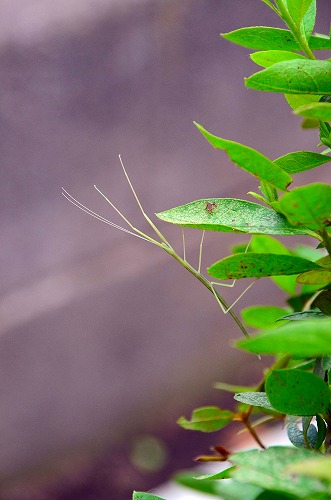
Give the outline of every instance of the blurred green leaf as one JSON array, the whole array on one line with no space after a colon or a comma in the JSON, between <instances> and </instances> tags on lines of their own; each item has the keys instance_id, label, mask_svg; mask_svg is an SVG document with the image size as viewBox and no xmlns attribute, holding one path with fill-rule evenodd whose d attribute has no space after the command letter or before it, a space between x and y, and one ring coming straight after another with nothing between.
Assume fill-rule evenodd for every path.
<instances>
[{"instance_id":1,"label":"blurred green leaf","mask_svg":"<svg viewBox=\"0 0 331 500\"><path fill-rule=\"evenodd\" d=\"M300 107L314 102L318 102L322 96L320 95L314 95L308 94L310 95L300 94L285 94L284 96L286 100L292 109L294 110Z\"/></svg>"},{"instance_id":2,"label":"blurred green leaf","mask_svg":"<svg viewBox=\"0 0 331 500\"><path fill-rule=\"evenodd\" d=\"M297 463L289 464L286 469L287 473L291 474L307 476L319 479L323 481L331 482L331 458L328 456L317 454L310 454L310 457Z\"/></svg>"},{"instance_id":3,"label":"blurred green leaf","mask_svg":"<svg viewBox=\"0 0 331 500\"><path fill-rule=\"evenodd\" d=\"M248 339L241 339L235 343L238 347L253 353L266 354L291 353L296 356L307 357L314 357L327 355L331 355L331 319L325 319L298 321L291 321L280 327L273 330L268 330Z\"/></svg>"},{"instance_id":4,"label":"blurred green leaf","mask_svg":"<svg viewBox=\"0 0 331 500\"><path fill-rule=\"evenodd\" d=\"M167 222L181 226L214 231L227 232L237 232L251 234L268 234L283 235L310 234L310 230L291 226L283 215L276 212L268 208L252 202L228 198L213 198L207 199L199 200L156 214L158 218ZM216 205L211 214L206 209L207 202Z\"/></svg>"},{"instance_id":5,"label":"blurred green leaf","mask_svg":"<svg viewBox=\"0 0 331 500\"><path fill-rule=\"evenodd\" d=\"M277 165L290 174L294 174L308 170L312 169L319 166L331 161L331 157L326 155L320 154L315 152L305 151L300 151L296 152L293 152L278 158L273 162Z\"/></svg>"},{"instance_id":6,"label":"blurred green leaf","mask_svg":"<svg viewBox=\"0 0 331 500\"><path fill-rule=\"evenodd\" d=\"M284 308L273 306L251 306L246 308L241 311L241 314L246 324L254 328L261 329L274 328L277 320L282 318L288 311Z\"/></svg>"},{"instance_id":7,"label":"blurred green leaf","mask_svg":"<svg viewBox=\"0 0 331 500\"><path fill-rule=\"evenodd\" d=\"M279 201L272 203L273 208L284 214L292 225L297 226L304 226L314 230L320 230L326 224L331 213L331 186L326 184L316 183L294 189L283 196Z\"/></svg>"},{"instance_id":8,"label":"blurred green leaf","mask_svg":"<svg viewBox=\"0 0 331 500\"><path fill-rule=\"evenodd\" d=\"M222 382L217 382L212 386L216 389L224 390L225 391L234 393L239 392L251 392L255 389L251 386L242 386L224 383Z\"/></svg>"},{"instance_id":9,"label":"blurred green leaf","mask_svg":"<svg viewBox=\"0 0 331 500\"><path fill-rule=\"evenodd\" d=\"M233 141L223 139L211 134L196 122L195 124L199 130L210 143L217 149L225 150L233 163L245 170L260 180L265 181L283 191L287 189L288 185L292 182L292 178L278 166L275 167L273 162L259 152L249 147Z\"/></svg>"},{"instance_id":10,"label":"blurred green leaf","mask_svg":"<svg viewBox=\"0 0 331 500\"><path fill-rule=\"evenodd\" d=\"M152 494L142 492L138 492L134 491L133 494L133 500L166 500L158 496L156 496Z\"/></svg>"},{"instance_id":11,"label":"blurred green leaf","mask_svg":"<svg viewBox=\"0 0 331 500\"><path fill-rule=\"evenodd\" d=\"M271 92L277 92L291 94L331 94L331 62L327 61L309 60L295 60L279 62L266 69L254 74L245 80L246 86L257 90Z\"/></svg>"},{"instance_id":12,"label":"blurred green leaf","mask_svg":"<svg viewBox=\"0 0 331 500\"><path fill-rule=\"evenodd\" d=\"M222 280L231 279L254 278L266 277L274 275L292 275L311 270L320 268L317 264L308 260L298 257L289 255L267 254L249 252L249 253L231 255L215 263L208 269L208 273L213 277Z\"/></svg>"},{"instance_id":13,"label":"blurred green leaf","mask_svg":"<svg viewBox=\"0 0 331 500\"><path fill-rule=\"evenodd\" d=\"M271 405L266 393L264 392L245 392L241 393L237 393L234 395L234 399L239 402L253 406L265 408L266 410L278 411Z\"/></svg>"},{"instance_id":14,"label":"blurred green leaf","mask_svg":"<svg viewBox=\"0 0 331 500\"><path fill-rule=\"evenodd\" d=\"M233 43L240 45L244 47L256 50L276 50L301 51L301 48L290 31L284 29L260 26L252 26L238 29L221 35L226 39ZM320 36L311 36L309 40L309 45L312 50L327 50L331 48L331 43L330 39Z\"/></svg>"},{"instance_id":15,"label":"blurred green leaf","mask_svg":"<svg viewBox=\"0 0 331 500\"><path fill-rule=\"evenodd\" d=\"M245 451L233 454L230 458L231 462L238 466L234 472L233 477L245 485L253 484L267 490L282 492L292 495L297 495L298 498L314 498L311 496L317 492L324 492L327 488L319 481L304 477L297 477L294 482L292 475L287 470L288 466L302 461L311 458L312 454L310 450L301 449L292 447L280 447L269 447L266 451L254 450ZM273 498L267 494L264 499Z\"/></svg>"},{"instance_id":16,"label":"blurred green leaf","mask_svg":"<svg viewBox=\"0 0 331 500\"><path fill-rule=\"evenodd\" d=\"M291 443L295 446L299 448L307 448L306 442L303 431L299 430L298 426L294 423L290 423L287 428L287 434ZM307 438L310 448L314 448L317 441L318 432L314 425L310 425L307 434Z\"/></svg>"},{"instance_id":17,"label":"blurred green leaf","mask_svg":"<svg viewBox=\"0 0 331 500\"><path fill-rule=\"evenodd\" d=\"M186 429L193 430L198 430L204 432L213 432L222 428L232 421L234 415L231 411L222 409L215 406L211 406L209 407L203 407L195 409L192 413L191 420L187 420L185 417L181 417L177 422L180 426Z\"/></svg>"},{"instance_id":18,"label":"blurred green leaf","mask_svg":"<svg viewBox=\"0 0 331 500\"><path fill-rule=\"evenodd\" d=\"M314 118L326 122L331 122L331 103L325 102L315 102L301 106L294 110L294 113L298 115L310 118Z\"/></svg>"},{"instance_id":19,"label":"blurred green leaf","mask_svg":"<svg viewBox=\"0 0 331 500\"><path fill-rule=\"evenodd\" d=\"M231 473L234 471L235 467L236 466L231 466L233 467L229 467L229 468L217 473L205 475L194 477L194 479L199 480L218 480L231 478Z\"/></svg>"},{"instance_id":20,"label":"blurred green leaf","mask_svg":"<svg viewBox=\"0 0 331 500\"><path fill-rule=\"evenodd\" d=\"M297 283L301 284L320 285L326 285L330 283L331 283L331 270L312 270L314 271L309 271L298 275L296 279Z\"/></svg>"},{"instance_id":21,"label":"blurred green leaf","mask_svg":"<svg viewBox=\"0 0 331 500\"><path fill-rule=\"evenodd\" d=\"M265 68L269 67L279 62L296 59L305 59L304 55L296 54L298 53L282 50L268 50L264 51L261 51L250 54L250 58L257 64Z\"/></svg>"},{"instance_id":22,"label":"blurred green leaf","mask_svg":"<svg viewBox=\"0 0 331 500\"><path fill-rule=\"evenodd\" d=\"M325 315L330 316L331 316L331 290L324 290L319 294L313 302L312 305L314 307L318 307Z\"/></svg>"}]
</instances>

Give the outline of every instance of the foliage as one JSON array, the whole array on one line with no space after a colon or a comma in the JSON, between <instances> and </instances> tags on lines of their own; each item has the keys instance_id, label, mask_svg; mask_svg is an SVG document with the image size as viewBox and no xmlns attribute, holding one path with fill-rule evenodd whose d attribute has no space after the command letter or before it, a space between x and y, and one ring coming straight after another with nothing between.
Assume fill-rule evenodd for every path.
<instances>
[{"instance_id":1,"label":"foliage","mask_svg":"<svg viewBox=\"0 0 331 500\"><path fill-rule=\"evenodd\" d=\"M182 417L177 421L183 428L205 432L217 431L233 421L239 422L250 432L262 450L244 451L232 454L216 447L214 455L198 457L199 461L230 461L231 467L216 474L194 478L191 472L179 474L176 479L182 484L224 499L242 499L243 484L246 499L324 499L331 497L331 459L327 456L330 452L331 414L329 380L331 365L331 247L330 239L331 185L318 182L288 189L297 174L326 164L330 161L331 133L331 61L317 59L313 51L331 49L330 36L313 33L316 15L316 0L261 0L286 24L286 29L256 26L237 29L222 36L229 41L255 50L250 59L264 68L245 80L246 87L261 91L283 93L294 113L304 118L303 125L318 127L321 151L295 151L274 160L268 158L253 148L212 134L196 122L197 128L213 147L224 151L233 163L259 180L259 192L248 193L259 202L226 198L201 199L157 214L158 218L176 225L210 231L239 233L253 235L249 248L245 245L233 249L233 254L211 265L207 271L212 278L225 280L269 277L289 296L286 308L253 305L241 312L245 324L258 330L251 337L247 333L246 326L239 320L247 337L236 342L236 347L260 355L266 354L275 356L275 361L256 388L249 388L220 383L216 385L219 389L232 391L238 404L236 412L211 406L193 410L191 420ZM293 447L275 447L265 448L251 419L263 412L269 420L283 419ZM318 251L302 246L288 248L270 235L281 236L305 235L314 238ZM214 282L201 280L200 273L185 266L215 294ZM218 293L217 297L224 309L224 300Z\"/></svg>"},{"instance_id":2,"label":"foliage","mask_svg":"<svg viewBox=\"0 0 331 500\"><path fill-rule=\"evenodd\" d=\"M156 214L159 219L176 225L207 231L238 233L251 236L250 242L233 249L233 254L209 266L208 273L214 279L228 280L265 278L273 280L288 296L286 308L253 305L243 311L243 321L216 290L217 283L202 274L199 266L196 270L185 258L178 255L160 231L144 212L123 165L124 172L143 215L156 234L154 239L133 226L106 197L102 195L130 227L129 233L152 243L172 256L211 292L225 313L229 313L245 337L236 342L236 348L260 355L274 355L274 361L256 388L216 384L219 389L232 391L237 405L235 411L214 407L194 409L190 420L182 416L178 422L183 428L205 432L216 431L236 421L252 435L260 449L231 454L221 447L214 447L215 454L198 456L199 461L228 461L233 465L220 473L194 479L191 472L177 476L179 483L227 500L242 499L245 490L245 499L331 499L331 438L331 415L329 377L331 366L331 185L318 182L289 189L299 173L319 167L329 168L331 137L331 61L323 58L323 51L331 49L330 35L313 34L316 15L316 0L259 0L286 24L284 29L258 26L241 28L222 35L226 40L254 50L251 59L263 69L245 79L245 85L252 89L283 94L292 111L303 119L303 126L318 128L320 151L295 151L273 160L253 148L212 134L201 125L195 124L201 134L213 147L226 153L232 162L259 182L258 191L249 193L256 201L222 198L202 199ZM258 435L256 415L265 414L264 420L283 420L293 447L271 447L266 449ZM272 236L308 236L314 239L312 248L302 245L290 248ZM133 500L160 500L156 495L134 492ZM64 192L73 203L104 222L114 225L85 207ZM251 337L246 329L250 327L257 329ZM316 59L315 50L322 54L322 59Z\"/></svg>"}]
</instances>

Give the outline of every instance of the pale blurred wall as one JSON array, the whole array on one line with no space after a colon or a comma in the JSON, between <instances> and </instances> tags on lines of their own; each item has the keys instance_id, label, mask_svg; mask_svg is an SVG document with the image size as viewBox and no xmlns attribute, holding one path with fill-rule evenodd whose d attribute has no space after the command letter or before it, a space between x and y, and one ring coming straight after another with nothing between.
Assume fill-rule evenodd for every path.
<instances>
[{"instance_id":1,"label":"pale blurred wall","mask_svg":"<svg viewBox=\"0 0 331 500\"><path fill-rule=\"evenodd\" d=\"M229 318L223 316L205 289L156 248L99 223L76 210L61 196L61 185L91 208L119 223L119 219L92 188L96 183L137 226L146 228L121 172L117 156L120 152L147 213L151 214L195 199L214 196L245 197L248 190L256 187L249 176L232 166L222 153L214 151L199 134L191 122L196 119L214 133L252 146L273 158L294 150L314 148L315 132L300 132L298 119L289 113L281 97L245 90L242 79L255 70L247 51L220 39L219 34L244 25L275 23L274 15L263 4L253 0L134 0L70 0L53 2L46 0L1 0L0 5L0 142L1 154L0 215L1 221L0 388L0 471L4 475L56 453L63 453L106 435L110 443L128 428L138 427L149 420L163 422L191 409L192 400L202 398L214 380L231 380L231 371L242 383L245 363L257 367L257 358L239 356L228 344L240 334ZM225 255L232 238L228 236L207 235L204 266ZM268 303L265 289L259 284L242 303L248 304L253 297ZM162 229L180 249L181 231L160 224ZM189 258L197 260L199 236L194 233L189 240ZM319 1L321 13L329 7L328 0ZM321 15L318 30L328 32ZM226 297L235 297L238 290L225 292ZM277 291L269 287L270 299Z\"/></svg>"}]
</instances>

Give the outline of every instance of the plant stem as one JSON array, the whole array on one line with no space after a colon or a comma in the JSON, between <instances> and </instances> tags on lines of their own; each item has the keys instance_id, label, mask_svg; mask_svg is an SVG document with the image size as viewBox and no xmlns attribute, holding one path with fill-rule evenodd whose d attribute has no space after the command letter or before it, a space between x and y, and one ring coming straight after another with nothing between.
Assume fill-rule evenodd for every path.
<instances>
[{"instance_id":1,"label":"plant stem","mask_svg":"<svg viewBox=\"0 0 331 500\"><path fill-rule=\"evenodd\" d=\"M296 25L283 2L283 0L277 0L277 4L279 11L279 15L287 25L290 29L293 35L296 39L303 52L306 54L309 59L315 60L316 58L309 46L306 39L302 34L300 30L300 27Z\"/></svg>"}]
</instances>

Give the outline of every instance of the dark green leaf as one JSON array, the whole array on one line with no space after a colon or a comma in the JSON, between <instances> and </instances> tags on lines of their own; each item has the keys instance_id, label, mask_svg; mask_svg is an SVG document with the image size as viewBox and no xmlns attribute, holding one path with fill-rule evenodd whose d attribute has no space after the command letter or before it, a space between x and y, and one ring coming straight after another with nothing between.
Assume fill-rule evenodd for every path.
<instances>
[{"instance_id":1,"label":"dark green leaf","mask_svg":"<svg viewBox=\"0 0 331 500\"><path fill-rule=\"evenodd\" d=\"M325 102L316 102L308 104L301 106L293 111L298 115L310 118L314 118L321 121L327 122L331 122L331 103Z\"/></svg>"},{"instance_id":2,"label":"dark green leaf","mask_svg":"<svg viewBox=\"0 0 331 500\"><path fill-rule=\"evenodd\" d=\"M318 309L313 309L311 310L304 311L302 312L298 312L286 315L278 319L280 320L284 320L297 321L311 319L309 320L318 319L325 319L326 317L327 316Z\"/></svg>"},{"instance_id":3,"label":"dark green leaf","mask_svg":"<svg viewBox=\"0 0 331 500\"><path fill-rule=\"evenodd\" d=\"M231 411L222 409L214 406L208 407L203 407L195 409L192 414L190 422L185 417L181 417L177 422L180 426L186 429L193 430L198 430L204 432L213 432L220 429L225 426L232 421L234 415Z\"/></svg>"},{"instance_id":4,"label":"dark green leaf","mask_svg":"<svg viewBox=\"0 0 331 500\"><path fill-rule=\"evenodd\" d=\"M327 428L325 423L323 419L320 415L317 414L316 417L317 425L318 429L317 440L315 444L315 449L319 449L322 445L325 439L327 431Z\"/></svg>"},{"instance_id":5,"label":"dark green leaf","mask_svg":"<svg viewBox=\"0 0 331 500\"><path fill-rule=\"evenodd\" d=\"M267 331L250 338L237 341L236 345L241 348L254 353L263 354L291 353L294 355L302 357L314 357L318 356L331 355L331 319L320 319L318 320L292 321L276 329Z\"/></svg>"},{"instance_id":6,"label":"dark green leaf","mask_svg":"<svg viewBox=\"0 0 331 500\"><path fill-rule=\"evenodd\" d=\"M259 26L255 26L253 27L246 27L228 33L222 34L222 36L233 43L240 45L244 47L256 50L278 50L301 51L301 48L290 31L278 28ZM309 45L312 50L325 49L331 49L331 44L330 39L320 36L312 36L309 40Z\"/></svg>"},{"instance_id":7,"label":"dark green leaf","mask_svg":"<svg viewBox=\"0 0 331 500\"><path fill-rule=\"evenodd\" d=\"M291 253L287 247L274 238L270 236L264 235L257 235L252 238L250 246L251 250L252 251L260 253L269 253L287 255L291 255ZM290 295L294 295L297 287L297 284L295 280L295 276L272 276L271 278L276 284L278 286L288 294Z\"/></svg>"},{"instance_id":8,"label":"dark green leaf","mask_svg":"<svg viewBox=\"0 0 331 500\"><path fill-rule=\"evenodd\" d=\"M331 94L331 86L330 82L331 74L331 62L327 61L307 60L302 59L277 63L268 68L256 73L245 80L246 86L257 90L271 92L277 92L289 94Z\"/></svg>"},{"instance_id":9,"label":"dark green leaf","mask_svg":"<svg viewBox=\"0 0 331 500\"><path fill-rule=\"evenodd\" d=\"M283 308L281 308L274 306L251 306L246 308L241 311L241 314L246 324L254 328L262 328L266 329L275 327L275 322L283 317L287 310Z\"/></svg>"},{"instance_id":10,"label":"dark green leaf","mask_svg":"<svg viewBox=\"0 0 331 500\"><path fill-rule=\"evenodd\" d=\"M312 498L310 495L314 494L319 491L325 491L325 486L319 481L303 477L296 477L294 481L291 473L286 470L288 466L312 457L312 452L308 450L291 447L277 447L269 447L266 451L252 450L236 453L229 458L238 467L232 476L245 485L248 484L253 484L261 487L265 490L277 491L299 496L297 498Z\"/></svg>"},{"instance_id":11,"label":"dark green leaf","mask_svg":"<svg viewBox=\"0 0 331 500\"><path fill-rule=\"evenodd\" d=\"M305 439L304 434L298 427L295 423L289 423L287 430L287 434L291 443L295 446L299 448L305 448L307 447ZM314 448L317 441L317 431L316 426L310 425L307 434L307 438L310 448Z\"/></svg>"},{"instance_id":12,"label":"dark green leaf","mask_svg":"<svg viewBox=\"0 0 331 500\"><path fill-rule=\"evenodd\" d=\"M222 280L228 279L257 278L275 275L293 275L320 267L312 261L289 255L267 254L248 252L250 253L237 254L227 257L215 263L208 269L208 273L213 277Z\"/></svg>"},{"instance_id":13,"label":"dark green leaf","mask_svg":"<svg viewBox=\"0 0 331 500\"><path fill-rule=\"evenodd\" d=\"M234 399L242 403L247 404L252 406L261 407L268 410L276 411L270 403L270 402L265 392L244 392L242 393L237 393L234 395Z\"/></svg>"},{"instance_id":14,"label":"dark green leaf","mask_svg":"<svg viewBox=\"0 0 331 500\"><path fill-rule=\"evenodd\" d=\"M137 491L133 492L133 500L166 500L158 496L156 496L152 494L141 492L135 492Z\"/></svg>"},{"instance_id":15,"label":"dark green leaf","mask_svg":"<svg viewBox=\"0 0 331 500\"><path fill-rule=\"evenodd\" d=\"M320 230L326 224L331 213L331 186L326 184L316 183L297 188L286 194L278 201L272 204L273 208L284 214L292 225L308 227L313 230Z\"/></svg>"},{"instance_id":16,"label":"dark green leaf","mask_svg":"<svg viewBox=\"0 0 331 500\"><path fill-rule=\"evenodd\" d=\"M274 163L290 174L295 174L304 171L309 170L324 164L331 161L331 157L326 155L308 151L300 151L294 152L281 157L274 160Z\"/></svg>"},{"instance_id":17,"label":"dark green leaf","mask_svg":"<svg viewBox=\"0 0 331 500\"><path fill-rule=\"evenodd\" d=\"M158 218L167 222L187 227L224 232L237 232L251 234L268 234L283 235L310 234L310 230L291 226L284 216L268 208L252 202L228 198L214 198L199 200L156 214ZM207 203L216 205L211 214L206 208Z\"/></svg>"},{"instance_id":18,"label":"dark green leaf","mask_svg":"<svg viewBox=\"0 0 331 500\"><path fill-rule=\"evenodd\" d=\"M265 387L270 402L279 412L292 415L314 415L318 413L325 414L329 405L330 399L330 391L327 384L315 374L299 370L288 369L290 370L275 370L267 377Z\"/></svg>"},{"instance_id":19,"label":"dark green leaf","mask_svg":"<svg viewBox=\"0 0 331 500\"><path fill-rule=\"evenodd\" d=\"M292 182L292 178L279 167L275 165L272 161L257 151L249 147L236 142L223 139L211 134L200 125L195 123L198 129L211 144L217 149L225 150L232 161L234 163L254 176L263 181L267 182L283 191L287 189L288 185Z\"/></svg>"},{"instance_id":20,"label":"dark green leaf","mask_svg":"<svg viewBox=\"0 0 331 500\"><path fill-rule=\"evenodd\" d=\"M268 50L264 51L256 52L250 55L251 59L257 64L265 68L269 67L276 63L289 60L298 59L305 59L305 57L294 52L287 51L283 50Z\"/></svg>"}]
</instances>

